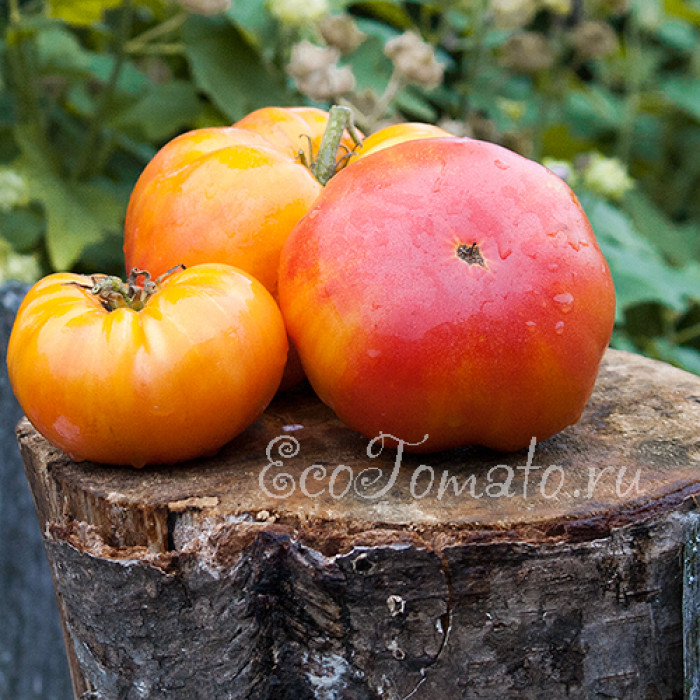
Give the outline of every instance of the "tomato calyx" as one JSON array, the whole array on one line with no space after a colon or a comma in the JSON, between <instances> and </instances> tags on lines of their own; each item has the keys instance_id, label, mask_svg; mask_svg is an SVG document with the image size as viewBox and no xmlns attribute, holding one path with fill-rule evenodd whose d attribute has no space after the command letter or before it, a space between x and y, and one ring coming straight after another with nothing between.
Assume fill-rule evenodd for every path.
<instances>
[{"instance_id":1,"label":"tomato calyx","mask_svg":"<svg viewBox=\"0 0 700 700\"><path fill-rule=\"evenodd\" d=\"M308 154L301 149L298 155L300 160L310 171L321 185L325 186L337 171L342 168L353 152L346 149L346 154L339 159L336 156L346 129L357 147L362 143L362 138L355 126L350 107L335 105L330 108L328 121L317 153L314 155L311 139L307 136L309 147Z\"/></svg>"},{"instance_id":2,"label":"tomato calyx","mask_svg":"<svg viewBox=\"0 0 700 700\"><path fill-rule=\"evenodd\" d=\"M163 280L175 272L186 269L182 263L170 269L153 280L149 272L134 267L130 272L126 283L118 277L107 275L91 275L92 285L75 282L66 283L86 289L98 298L105 309L111 311L121 308L128 308L138 312L143 308L150 297L157 292ZM143 278L143 284L139 284L139 278Z\"/></svg>"}]
</instances>

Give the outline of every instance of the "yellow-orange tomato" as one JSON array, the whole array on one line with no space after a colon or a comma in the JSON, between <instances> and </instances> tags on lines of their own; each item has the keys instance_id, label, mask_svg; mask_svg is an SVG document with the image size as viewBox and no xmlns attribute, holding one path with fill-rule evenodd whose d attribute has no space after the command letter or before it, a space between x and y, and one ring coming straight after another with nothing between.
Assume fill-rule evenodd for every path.
<instances>
[{"instance_id":1,"label":"yellow-orange tomato","mask_svg":"<svg viewBox=\"0 0 700 700\"><path fill-rule=\"evenodd\" d=\"M224 264L206 264L173 273L152 289L152 295L139 305L107 308L115 293L106 291L100 297L93 292L108 279L59 272L42 279L30 290L19 309L8 346L7 363L11 385L22 408L36 429L73 459L139 466L152 463L172 463L214 453L258 418L277 390L286 360L287 338L279 308L267 290L248 274Z\"/></svg>"},{"instance_id":2,"label":"yellow-orange tomato","mask_svg":"<svg viewBox=\"0 0 700 700\"><path fill-rule=\"evenodd\" d=\"M230 127L203 128L185 133L166 144L144 169L131 195L126 215L124 249L127 270L135 266L159 275L177 263L192 265L207 262L221 262L236 266L254 276L276 297L277 291L277 274L280 250L290 231L315 200L322 188L310 171L298 158L299 152L317 151L328 119L327 113L321 109L268 107L255 111ZM344 145L352 147L349 136Z\"/></svg>"},{"instance_id":3,"label":"yellow-orange tomato","mask_svg":"<svg viewBox=\"0 0 700 700\"><path fill-rule=\"evenodd\" d=\"M349 159L349 163L353 162L358 159L406 141L420 140L429 138L450 137L452 134L434 125L415 122L409 122L389 125L368 136L356 150L355 154Z\"/></svg>"}]
</instances>

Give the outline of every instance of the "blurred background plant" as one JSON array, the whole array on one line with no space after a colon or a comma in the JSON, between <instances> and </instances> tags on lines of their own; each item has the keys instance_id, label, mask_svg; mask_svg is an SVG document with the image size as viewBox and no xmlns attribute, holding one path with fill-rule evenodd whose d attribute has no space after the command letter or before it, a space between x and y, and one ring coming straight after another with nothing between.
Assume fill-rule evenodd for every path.
<instances>
[{"instance_id":1,"label":"blurred background plant","mask_svg":"<svg viewBox=\"0 0 700 700\"><path fill-rule=\"evenodd\" d=\"M700 374L700 0L318 0L0 0L2 27L0 89L0 278L33 279L55 268L122 273L121 232L128 196L141 170L160 145L186 129L230 123L261 106L303 104L326 107L335 102L350 105L366 134L386 123L409 120L437 123L453 133L494 141L546 164L567 180L580 197L612 269L618 295L618 313L613 345L666 360Z\"/></svg>"}]
</instances>

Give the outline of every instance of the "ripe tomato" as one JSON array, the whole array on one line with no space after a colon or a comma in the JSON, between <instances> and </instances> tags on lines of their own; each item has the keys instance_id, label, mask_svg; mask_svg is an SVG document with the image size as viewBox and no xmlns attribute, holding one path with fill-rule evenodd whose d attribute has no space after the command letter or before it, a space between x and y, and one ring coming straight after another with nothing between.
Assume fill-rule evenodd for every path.
<instances>
[{"instance_id":1,"label":"ripe tomato","mask_svg":"<svg viewBox=\"0 0 700 700\"><path fill-rule=\"evenodd\" d=\"M159 275L178 263L189 265L212 262L226 263L246 271L257 279L277 298L277 278L280 250L290 231L315 200L323 187L299 158L300 151L310 155L317 152L328 120L328 112L308 107L289 108L267 107L251 113L232 126L197 129L178 136L164 146L148 164L140 176L131 195L126 214L124 252L127 270L137 266ZM282 388L288 388L304 377L299 361L292 348ZM346 151L354 145L347 133L340 143Z\"/></svg>"},{"instance_id":2,"label":"ripe tomato","mask_svg":"<svg viewBox=\"0 0 700 700\"><path fill-rule=\"evenodd\" d=\"M362 144L356 149L356 153L348 161L353 162L358 159L405 141L442 137L452 137L450 133L434 125L422 123L409 122L407 123L391 124L373 133L363 140Z\"/></svg>"},{"instance_id":3,"label":"ripe tomato","mask_svg":"<svg viewBox=\"0 0 700 700\"><path fill-rule=\"evenodd\" d=\"M242 269L255 277L277 298L279 255L283 244L293 227L314 202L323 188L299 157L300 150L310 156L317 154L328 120L328 112L308 107L288 108L268 107L254 111L230 127L202 128L182 134L165 145L144 169L130 197L125 222L124 252L127 269L138 267L159 275L178 263L192 265L208 262L226 263ZM411 124L388 127L369 138L365 152L402 140L447 133L430 125ZM292 347L282 388L289 388L304 376L296 353ZM353 140L345 133L337 156L354 148Z\"/></svg>"},{"instance_id":4,"label":"ripe tomato","mask_svg":"<svg viewBox=\"0 0 700 700\"><path fill-rule=\"evenodd\" d=\"M286 332L278 306L261 284L245 273L223 264L211 264L192 267L165 277L141 307L105 308L110 299L123 304L118 293L106 291L101 298L89 290L97 279L68 273L53 274L38 282L28 293L18 312L8 345L7 360L10 382L22 408L36 429L75 460L87 460L140 467L148 463L170 463L211 454L251 424L262 412L278 388L286 359L287 345ZM109 281L105 286L116 286L113 277Z\"/></svg>"},{"instance_id":5,"label":"ripe tomato","mask_svg":"<svg viewBox=\"0 0 700 700\"><path fill-rule=\"evenodd\" d=\"M611 276L581 206L570 188L546 168L496 145L465 138L435 138L399 144L361 158L336 175L286 241L280 262L280 300L287 327L313 388L344 422L370 438L386 432L408 443L406 450L431 451L477 443L500 451L526 447L533 437L541 441L578 420L590 393L613 327L615 299Z\"/></svg>"},{"instance_id":6,"label":"ripe tomato","mask_svg":"<svg viewBox=\"0 0 700 700\"><path fill-rule=\"evenodd\" d=\"M178 136L164 146L148 164L140 176L131 195L126 214L124 248L126 268L138 267L158 276L177 263L191 265L208 262L226 263L242 269L255 277L276 297L277 291L277 274L280 250L290 231L315 200L322 188L310 171L298 158L299 151L318 150L328 116L326 112L313 108L286 108L271 107L257 110L232 126L197 129ZM344 143L352 146L349 136Z\"/></svg>"}]
</instances>

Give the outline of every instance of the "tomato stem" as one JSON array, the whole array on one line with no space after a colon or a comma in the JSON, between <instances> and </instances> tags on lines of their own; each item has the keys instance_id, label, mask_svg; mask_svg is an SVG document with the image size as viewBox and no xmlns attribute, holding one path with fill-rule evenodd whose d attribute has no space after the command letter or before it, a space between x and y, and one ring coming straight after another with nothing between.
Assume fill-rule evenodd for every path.
<instances>
[{"instance_id":1,"label":"tomato stem","mask_svg":"<svg viewBox=\"0 0 700 700\"><path fill-rule=\"evenodd\" d=\"M322 185L326 184L336 172L338 167L337 155L345 129L346 129L357 146L363 140L354 125L351 108L345 106L333 105L329 111L329 119L320 144L318 152L311 165L311 172Z\"/></svg>"},{"instance_id":2,"label":"tomato stem","mask_svg":"<svg viewBox=\"0 0 700 700\"><path fill-rule=\"evenodd\" d=\"M86 285L76 282L67 283L89 290L91 294L97 296L106 310L111 311L121 308L128 308L136 311L140 311L152 295L158 291L163 280L178 270L185 269L185 265L179 264L152 280L149 272L135 267L130 271L127 283L115 276L101 275L95 275L91 277L92 285ZM138 281L143 276L143 284L139 286Z\"/></svg>"}]
</instances>

